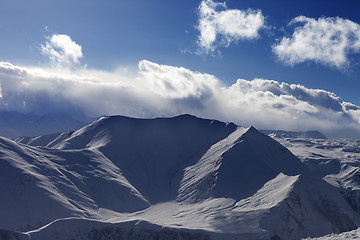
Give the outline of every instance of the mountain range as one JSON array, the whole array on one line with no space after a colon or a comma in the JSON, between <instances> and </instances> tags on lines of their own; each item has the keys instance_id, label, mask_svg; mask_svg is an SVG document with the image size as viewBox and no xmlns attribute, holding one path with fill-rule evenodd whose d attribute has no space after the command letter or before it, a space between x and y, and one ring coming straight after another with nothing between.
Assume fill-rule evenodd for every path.
<instances>
[{"instance_id":1,"label":"mountain range","mask_svg":"<svg viewBox=\"0 0 360 240\"><path fill-rule=\"evenodd\" d=\"M360 183L357 164L360 160L360 142L355 140L328 140L321 133L301 134L285 134L263 133L252 127L243 127L210 119L202 119L188 114L170 118L141 119L118 116L103 117L77 130L35 137L21 137L14 140L0 137L0 230L0 239L197 239L298 239L354 230L360 226L359 195Z\"/></svg>"}]
</instances>

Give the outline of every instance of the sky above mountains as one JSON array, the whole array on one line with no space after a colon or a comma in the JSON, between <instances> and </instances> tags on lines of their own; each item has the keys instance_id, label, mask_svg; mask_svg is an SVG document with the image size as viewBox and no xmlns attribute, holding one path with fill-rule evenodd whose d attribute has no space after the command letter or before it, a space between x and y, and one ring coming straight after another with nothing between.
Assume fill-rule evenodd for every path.
<instances>
[{"instance_id":1,"label":"sky above mountains","mask_svg":"<svg viewBox=\"0 0 360 240\"><path fill-rule=\"evenodd\" d=\"M67 112L78 118L94 117L106 114L118 114L142 117L166 116L187 113L264 128L278 128L296 130L319 129L334 135L351 135L360 136L360 94L360 17L358 13L359 1L265 1L189 1L139 0L107 1L16 1L1 2L0 15L0 62L1 109L25 112L47 113L53 111Z\"/></svg>"}]
</instances>

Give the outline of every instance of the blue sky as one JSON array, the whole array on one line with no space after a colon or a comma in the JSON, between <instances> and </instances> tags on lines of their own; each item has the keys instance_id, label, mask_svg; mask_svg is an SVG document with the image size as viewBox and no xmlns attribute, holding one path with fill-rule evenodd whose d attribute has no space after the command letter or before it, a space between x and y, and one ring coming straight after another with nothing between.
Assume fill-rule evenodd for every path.
<instances>
[{"instance_id":1,"label":"blue sky","mask_svg":"<svg viewBox=\"0 0 360 240\"><path fill-rule=\"evenodd\" d=\"M37 48L43 43L44 37L53 33L66 34L82 46L84 57L81 62L87 63L89 67L103 69L112 69L121 64L132 66L144 58L158 63L185 67L194 70L213 74L230 85L238 78L250 79L258 77L291 83L299 83L311 88L320 88L335 92L344 99L360 105L360 94L356 94L360 86L360 68L358 56L353 55L354 59L352 66L345 70L340 71L334 68L311 62L306 62L290 67L279 63L271 50L271 46L284 35L283 30L291 34L294 28L287 26L293 18L302 15L313 18L326 17L340 17L359 23L360 19L358 12L360 5L359 1L279 1L273 2L265 1L227 1L228 9L260 9L264 15L266 23L271 29L260 29L260 38L252 40L245 40L230 44L228 48L218 48L222 56L200 56L195 54L198 31L196 27L198 19L197 9L201 1L167 1L163 0L147 1L141 0L103 1L15 1L1 2L0 17L0 29L2 33L0 40L0 60L33 65L45 62ZM48 31L44 30L47 25Z\"/></svg>"},{"instance_id":2,"label":"blue sky","mask_svg":"<svg viewBox=\"0 0 360 240\"><path fill-rule=\"evenodd\" d=\"M162 0L146 1L142 0L102 1L44 1L21 1L15 0L2 2L0 9L0 61L9 63L17 67L31 69L40 68L59 73L59 59L54 59L51 36L61 35L68 36L74 45L81 46L81 56L75 56L74 68L81 68L84 75L85 64L88 72L93 71L109 74L122 74L128 77L141 75L154 76L159 73L149 74L151 63L157 64L156 69L163 71L173 71L170 66L192 71L188 74L209 74L215 77L221 87L231 87L238 79L251 80L258 78L291 84L298 84L307 89L324 89L329 96L334 93L344 101L360 106L360 48L359 31L360 17L358 13L360 2L356 0L338 1L259 1L253 0L241 1L229 0L225 3L221 1L174 1ZM182 107L170 105L158 110L143 108L136 113L118 109L108 110L103 114L126 114L138 116L162 115L185 112L198 113L194 110L199 103L194 100L199 96L195 94L191 99L182 97L186 104ZM310 49L314 35L323 25L336 33L328 41L314 49ZM201 42L202 30L200 24L202 20L206 24L213 27L216 35L216 40L206 47ZM234 21L241 14L252 17L258 14L254 21L246 19L251 25L246 33L240 31ZM4 75L1 83L3 99L15 99L16 91L5 91L6 79L13 77ZM310 45L300 46L293 35L296 29L307 36L303 42L308 40ZM26 110L13 102L5 102L2 107L19 111ZM30 96L26 99L28 111L38 111L47 107L41 106L30 108L30 100L35 98ZM290 95L316 108L317 104L298 95ZM328 44L333 40L346 45L343 50ZM145 70L139 73L138 66L142 60L147 60L150 64L143 64ZM63 111L83 107L66 105L64 100L65 106L58 109ZM213 12L209 15L202 16L201 12L206 6ZM58 95L47 89L47 97ZM225 120L233 120L232 118L214 114ZM282 42L284 38L290 39L294 44ZM179 108L174 112L165 110L172 107ZM132 99L129 102L136 102L140 105L141 101ZM234 119L248 123L252 120ZM189 96L183 92L175 96ZM277 94L273 91L277 97L291 93ZM271 127L264 124L259 122L258 126ZM177 83L172 82L173 86L184 86ZM210 116L210 112L199 115ZM276 48L281 42L283 48ZM91 115L101 114L99 110ZM341 29L337 34L335 28ZM287 128L295 129L294 125ZM48 45L48 51L43 50ZM55 99L54 104L60 101Z\"/></svg>"}]
</instances>

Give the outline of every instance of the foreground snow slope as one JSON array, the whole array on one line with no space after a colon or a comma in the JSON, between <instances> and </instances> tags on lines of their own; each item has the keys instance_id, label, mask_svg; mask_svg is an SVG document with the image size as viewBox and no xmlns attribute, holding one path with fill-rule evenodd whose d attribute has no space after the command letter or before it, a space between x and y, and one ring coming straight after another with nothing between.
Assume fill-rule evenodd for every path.
<instances>
[{"instance_id":1,"label":"foreground snow slope","mask_svg":"<svg viewBox=\"0 0 360 240\"><path fill-rule=\"evenodd\" d=\"M187 114L173 118L137 119L118 116L104 117L76 131L33 138L20 138L15 142L2 138L0 146L0 189L4 194L0 194L0 230L0 238L29 239L102 239L106 236L110 239L221 239L299 239L310 236L314 237L351 230L360 226L359 214L334 184L325 180L318 170L303 163L281 144L252 127L245 128L212 120L200 119ZM14 230L23 231L18 234Z\"/></svg>"},{"instance_id":2,"label":"foreground snow slope","mask_svg":"<svg viewBox=\"0 0 360 240\"><path fill-rule=\"evenodd\" d=\"M26 230L38 227L56 219L72 216L97 218L99 208L106 208L116 211L133 211L148 207L149 203L123 176L118 168L100 152L89 150L70 151L46 150L20 145L4 138L0 138L0 190L1 194L0 199L0 227L5 229L18 230Z\"/></svg>"},{"instance_id":3,"label":"foreground snow slope","mask_svg":"<svg viewBox=\"0 0 360 240\"><path fill-rule=\"evenodd\" d=\"M330 234L322 237L316 238L306 238L306 240L347 240L356 239L360 239L360 228L357 229L352 231L346 232L339 234Z\"/></svg>"}]
</instances>

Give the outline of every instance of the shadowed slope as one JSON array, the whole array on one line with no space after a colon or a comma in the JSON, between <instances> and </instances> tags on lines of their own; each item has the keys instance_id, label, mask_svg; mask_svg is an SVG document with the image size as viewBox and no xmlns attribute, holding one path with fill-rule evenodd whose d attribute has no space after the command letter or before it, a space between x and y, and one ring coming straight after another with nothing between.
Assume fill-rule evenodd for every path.
<instances>
[{"instance_id":1,"label":"shadowed slope","mask_svg":"<svg viewBox=\"0 0 360 240\"><path fill-rule=\"evenodd\" d=\"M226 137L236 129L236 125L232 124L228 124L213 120L200 119L190 115L184 115L172 118L142 119L135 119L118 116L102 118L92 124L73 133L71 137L60 143L55 147L63 149L95 148L102 152L107 158L111 159L114 164L121 169L124 175L141 194L152 203L172 200L176 198L177 193L183 173L182 169L197 162L201 157L212 145Z\"/></svg>"}]
</instances>

